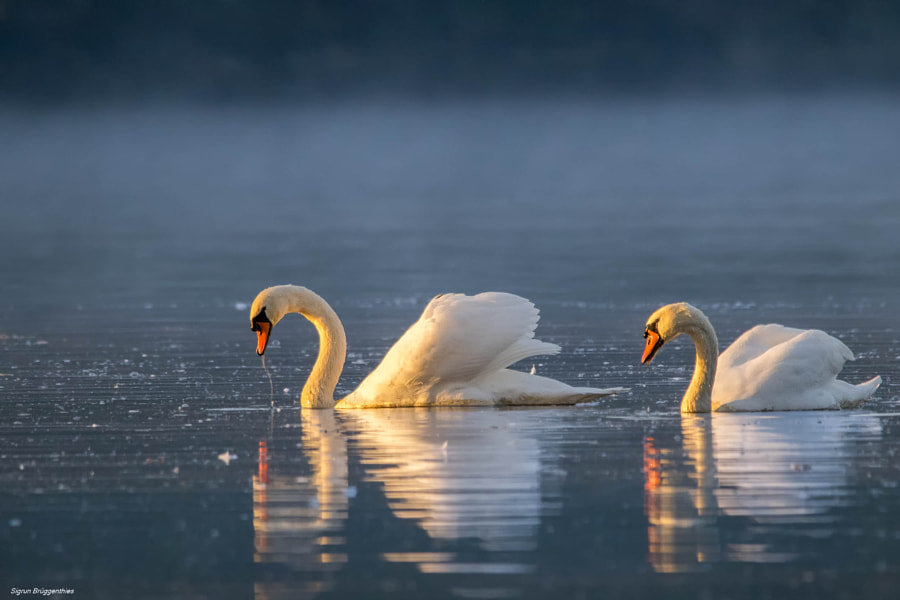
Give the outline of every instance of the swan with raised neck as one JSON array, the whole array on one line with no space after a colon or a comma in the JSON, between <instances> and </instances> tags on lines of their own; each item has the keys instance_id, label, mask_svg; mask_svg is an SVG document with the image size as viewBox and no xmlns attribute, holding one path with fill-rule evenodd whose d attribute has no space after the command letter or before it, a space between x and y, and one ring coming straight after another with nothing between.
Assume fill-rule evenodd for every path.
<instances>
[{"instance_id":1,"label":"swan with raised neck","mask_svg":"<svg viewBox=\"0 0 900 600\"><path fill-rule=\"evenodd\" d=\"M573 387L556 380L509 369L510 365L528 357L559 353L559 346L534 339L534 333L540 313L531 302L514 294L489 292L471 296L460 294L441 294L430 301L419 318L388 351L379 365L346 397L335 403L334 393L346 358L346 337L340 319L325 300L310 290L301 286L281 285L262 290L252 304L250 314L251 329L257 333L257 354L264 355L272 329L287 313L299 313L311 321L319 333L320 343L318 357L302 390L301 406L311 408L377 408L415 406L563 405L591 401L626 389L622 388Z\"/></svg>"},{"instance_id":2,"label":"swan with raised neck","mask_svg":"<svg viewBox=\"0 0 900 600\"><path fill-rule=\"evenodd\" d=\"M683 334L691 335L696 351L695 369L689 386L682 399L681 411L685 413L708 412L745 412L801 410L832 410L858 407L874 394L882 380L878 376L856 385L836 379L846 361L854 359L854 355L844 343L823 331L791 328L776 324L758 325L745 332L719 356L717 338L712 325L703 312L687 303L664 305L647 319L644 335L646 342L641 362L649 365L663 344Z\"/></svg>"}]
</instances>

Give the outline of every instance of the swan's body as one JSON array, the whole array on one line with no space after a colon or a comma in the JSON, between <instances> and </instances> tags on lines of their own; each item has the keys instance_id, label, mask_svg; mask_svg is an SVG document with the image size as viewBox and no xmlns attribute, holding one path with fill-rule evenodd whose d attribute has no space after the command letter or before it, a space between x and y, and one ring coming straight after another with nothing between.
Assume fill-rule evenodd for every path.
<instances>
[{"instance_id":1,"label":"swan's body","mask_svg":"<svg viewBox=\"0 0 900 600\"><path fill-rule=\"evenodd\" d=\"M346 356L346 340L343 326L332 308L314 292L300 286L284 285L265 289L255 298L250 315L252 328L259 333L257 353L264 354L270 329L287 313L301 313L314 324L320 334L320 347L317 360L302 391L301 404L305 407L367 408L413 406L556 405L584 402L625 390L621 388L602 389L570 386L556 380L507 369L510 365L527 357L558 353L559 346L533 339L540 313L529 300L511 294L491 292L470 296L459 294L439 295L427 305L422 315L390 349L380 364L350 395L335 403L333 396Z\"/></svg>"},{"instance_id":2,"label":"swan's body","mask_svg":"<svg viewBox=\"0 0 900 600\"><path fill-rule=\"evenodd\" d=\"M682 334L688 334L693 338L696 349L696 364L693 377L682 401L681 412L737 412L840 409L857 407L870 397L882 382L880 376L855 386L837 378L846 360L855 360L852 352L839 340L819 330L801 330L774 324L756 326L743 334L719 356L717 339L712 325L700 310L686 303L666 305L653 313L647 321L645 336L647 340L642 362L649 363L664 343Z\"/></svg>"}]
</instances>

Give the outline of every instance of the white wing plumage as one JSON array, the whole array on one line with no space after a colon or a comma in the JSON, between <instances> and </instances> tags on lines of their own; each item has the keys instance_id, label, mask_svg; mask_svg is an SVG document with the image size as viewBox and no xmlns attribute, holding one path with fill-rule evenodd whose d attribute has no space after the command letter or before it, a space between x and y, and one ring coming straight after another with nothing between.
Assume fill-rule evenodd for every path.
<instances>
[{"instance_id":1,"label":"white wing plumage","mask_svg":"<svg viewBox=\"0 0 900 600\"><path fill-rule=\"evenodd\" d=\"M807 330L786 327L778 324L768 324L764 325L757 325L742 334L719 356L718 365L725 368L735 367L758 357L776 346L784 343L806 331Z\"/></svg>"},{"instance_id":2,"label":"white wing plumage","mask_svg":"<svg viewBox=\"0 0 900 600\"><path fill-rule=\"evenodd\" d=\"M401 338L389 352L382 365L396 373L408 373L408 379L453 381L477 379L481 375L507 367L521 359L537 355L559 353L559 346L533 339L539 318L539 310L529 301L513 294L489 292L471 296L452 294L438 296L429 303L422 316Z\"/></svg>"},{"instance_id":3,"label":"white wing plumage","mask_svg":"<svg viewBox=\"0 0 900 600\"><path fill-rule=\"evenodd\" d=\"M772 324L757 326L742 335L719 358L713 393L713 406L721 410L749 411L766 410L803 410L837 408L849 406L867 399L880 382L880 377L856 386L836 379L846 361L855 359L853 354L844 343L820 330L801 330Z\"/></svg>"},{"instance_id":4,"label":"white wing plumage","mask_svg":"<svg viewBox=\"0 0 900 600\"><path fill-rule=\"evenodd\" d=\"M502 404L510 399L497 397L497 386L493 385L508 366L527 357L559 353L559 346L533 339L540 312L530 301L510 293L488 292L472 296L461 294L446 294L435 297L426 307L418 321L411 326L388 352L381 363L360 385L356 391L338 404L343 407L383 405L389 406L441 404ZM528 375L531 379L516 378L517 394L525 398L531 386L545 396L544 378ZM543 402L536 402L529 396L527 403L572 403L577 400L545 397ZM577 389L560 383L565 389L554 388L554 396L570 394ZM503 377L503 394L510 394L509 377ZM594 398L615 391L594 389Z\"/></svg>"}]
</instances>

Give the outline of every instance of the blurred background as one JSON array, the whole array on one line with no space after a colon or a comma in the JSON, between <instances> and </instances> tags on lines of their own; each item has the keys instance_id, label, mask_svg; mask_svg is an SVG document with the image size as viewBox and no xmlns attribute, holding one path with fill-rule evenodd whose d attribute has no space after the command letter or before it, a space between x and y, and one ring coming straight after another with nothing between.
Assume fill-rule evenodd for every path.
<instances>
[{"instance_id":1,"label":"blurred background","mask_svg":"<svg viewBox=\"0 0 900 600\"><path fill-rule=\"evenodd\" d=\"M320 593L368 598L715 597L895 598L900 579L900 484L893 457L898 450L900 247L900 3L887 0L628 1L426 0L0 0L0 578L18 586L70 587L90 598L158 598L308 598ZM349 354L337 395L350 392L437 293L495 290L523 294L542 310L537 337L562 345L561 355L536 359L536 373L574 384L633 389L594 406L542 411L431 411L348 415L291 411L318 350L316 331L298 316L278 324L266 355L273 386L260 365L248 319L249 304L263 286L305 284L331 302L347 329ZM881 375L885 381L866 411L682 421L677 407L693 368L693 345L681 337L648 369L639 365L645 319L658 306L685 299L708 313L723 348L757 322L819 328L842 338L858 357L842 374L853 383ZM706 571L675 580L653 571Z\"/></svg>"}]
</instances>

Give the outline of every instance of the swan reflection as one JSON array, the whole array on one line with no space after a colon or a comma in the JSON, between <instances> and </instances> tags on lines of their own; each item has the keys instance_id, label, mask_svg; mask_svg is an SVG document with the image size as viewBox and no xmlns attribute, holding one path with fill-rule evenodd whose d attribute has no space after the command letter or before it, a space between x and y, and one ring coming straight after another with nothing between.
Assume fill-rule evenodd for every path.
<instances>
[{"instance_id":1,"label":"swan reflection","mask_svg":"<svg viewBox=\"0 0 900 600\"><path fill-rule=\"evenodd\" d=\"M654 437L648 436L644 438L644 471L645 511L648 521L648 560L655 570L662 572L676 572L690 570L700 565L721 560L720 544L716 522L718 511L714 494L716 483L711 416L684 415L681 421L681 448L669 448L659 445Z\"/></svg>"},{"instance_id":2,"label":"swan reflection","mask_svg":"<svg viewBox=\"0 0 900 600\"><path fill-rule=\"evenodd\" d=\"M361 465L365 473L353 477L382 493L393 516L406 522L427 535L404 540L403 544L386 544L379 556L383 562L412 564L422 573L524 573L533 569L529 561L519 559L535 549L541 514L554 507L547 506L548 486L556 485L563 475L559 470L542 469L539 442L515 423L529 422L529 412L411 409L335 412L331 411L301 411L302 448L286 452L293 460L280 459L265 440L260 445L259 473L254 477L255 561L297 571L319 572L318 583L309 582L311 592L332 589L333 572L347 560L345 534L349 507L356 490L349 480L348 461ZM485 552L504 552L504 562L466 560L469 554ZM257 585L257 597L268 597L269 585Z\"/></svg>"},{"instance_id":3,"label":"swan reflection","mask_svg":"<svg viewBox=\"0 0 900 600\"><path fill-rule=\"evenodd\" d=\"M331 550L344 546L343 531L349 505L347 490L348 471L346 439L340 431L333 411L303 411L301 446L308 461L308 468L291 468L287 465L280 471L270 461L268 440L260 440L258 472L253 478L254 563L284 565L296 571L315 571L326 574L339 568L346 560L346 553ZM329 579L321 577L307 581L307 592L312 595L332 588ZM272 585L257 583L256 598L270 598L273 591ZM302 591L292 586L294 592Z\"/></svg>"},{"instance_id":4,"label":"swan reflection","mask_svg":"<svg viewBox=\"0 0 900 600\"><path fill-rule=\"evenodd\" d=\"M787 535L800 535L802 526L833 527L841 514L832 509L847 506L857 442L881 437L880 419L871 414L826 413L682 416L680 444L662 444L653 436L644 437L645 511L648 521L648 562L660 572L692 571L716 561L753 562L782 562L795 559L793 553L776 548L769 543L752 543L769 527L780 526ZM722 543L721 529L727 518L729 528L744 528L748 518L754 529L739 537L743 543Z\"/></svg>"},{"instance_id":5,"label":"swan reflection","mask_svg":"<svg viewBox=\"0 0 900 600\"><path fill-rule=\"evenodd\" d=\"M533 549L541 511L541 498L539 448L537 440L520 434L506 412L407 409L388 411L358 411L348 415L344 423L357 431L362 464L366 467L366 480L380 483L391 510L397 517L416 521L433 539L477 538L482 549L493 551L520 551Z\"/></svg>"}]
</instances>

